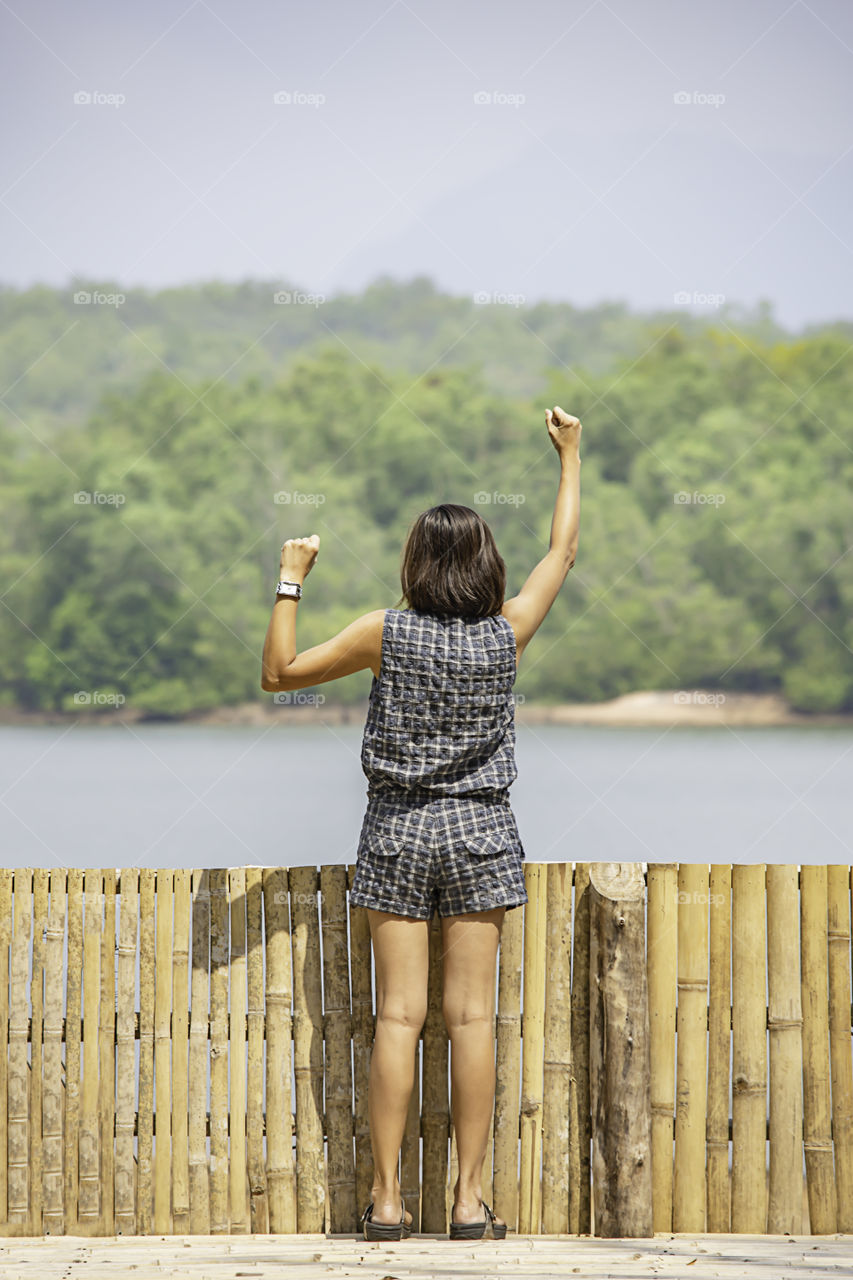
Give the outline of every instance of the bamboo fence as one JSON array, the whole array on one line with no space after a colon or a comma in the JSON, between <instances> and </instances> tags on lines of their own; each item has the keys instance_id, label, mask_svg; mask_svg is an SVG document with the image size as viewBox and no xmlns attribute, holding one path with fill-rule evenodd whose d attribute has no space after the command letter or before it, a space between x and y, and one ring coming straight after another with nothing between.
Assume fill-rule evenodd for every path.
<instances>
[{"instance_id":1,"label":"bamboo fence","mask_svg":"<svg viewBox=\"0 0 853 1280\"><path fill-rule=\"evenodd\" d=\"M376 1016L368 914L348 901L354 866L192 870L0 868L0 1234L9 1236L355 1232L373 1182L367 1086ZM495 988L496 1101L483 1175L483 1195L518 1234L638 1234L631 1224L649 1222L655 1232L853 1233L853 1053L851 1049L851 866L680 865L525 863L528 903L504 919ZM399 1182L416 1231L447 1232L458 1161L448 1073L451 1050L442 1012L441 922L434 917L428 930L428 995L401 1149Z\"/></svg>"}]
</instances>

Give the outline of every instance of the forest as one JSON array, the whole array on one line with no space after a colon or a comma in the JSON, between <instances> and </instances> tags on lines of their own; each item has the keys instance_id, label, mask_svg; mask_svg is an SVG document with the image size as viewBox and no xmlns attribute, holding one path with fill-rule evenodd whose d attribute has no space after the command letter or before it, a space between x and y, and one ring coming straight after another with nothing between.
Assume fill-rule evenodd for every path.
<instances>
[{"instance_id":1,"label":"forest","mask_svg":"<svg viewBox=\"0 0 853 1280\"><path fill-rule=\"evenodd\" d=\"M557 403L583 420L581 526L576 565L520 665L515 692L537 702L598 701L638 689L776 691L805 713L853 711L853 371L850 324L837 322L792 335L775 324L770 306L641 314L615 303L585 310L558 303L508 304L447 295L421 277L405 283L382 278L359 294L320 298L279 283L212 284L125 294L111 281L0 291L0 504L0 706L22 710L80 710L81 692L105 710L119 700L155 718L273 697L260 690L260 660L283 540L318 532L322 546L298 607L297 647L319 644L366 610L398 605L400 555L407 530L421 509L445 501L471 505L488 520L507 565L507 595L515 594L547 546L560 465L545 428L544 407ZM367 696L372 675L366 671L322 687L328 703L356 703Z\"/></svg>"}]
</instances>

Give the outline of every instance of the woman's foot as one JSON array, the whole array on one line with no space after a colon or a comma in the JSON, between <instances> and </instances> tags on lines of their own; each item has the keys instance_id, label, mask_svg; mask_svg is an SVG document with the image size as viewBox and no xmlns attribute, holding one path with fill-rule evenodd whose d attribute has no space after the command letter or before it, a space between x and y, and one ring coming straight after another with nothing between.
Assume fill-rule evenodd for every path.
<instances>
[{"instance_id":1,"label":"woman's foot","mask_svg":"<svg viewBox=\"0 0 853 1280\"><path fill-rule=\"evenodd\" d=\"M402 1199L399 1188L395 1191L385 1191L379 1187L372 1191L373 1210L371 1214L372 1222L390 1225L400 1224ZM408 1208L405 1212L405 1223L409 1228L412 1223L412 1215Z\"/></svg>"},{"instance_id":2,"label":"woman's foot","mask_svg":"<svg viewBox=\"0 0 853 1280\"><path fill-rule=\"evenodd\" d=\"M451 1222L459 1225L481 1223L486 1222L488 1218L481 1197L463 1199L459 1198L454 1200L451 1216ZM494 1221L495 1226L506 1226L503 1219L495 1214Z\"/></svg>"}]
</instances>

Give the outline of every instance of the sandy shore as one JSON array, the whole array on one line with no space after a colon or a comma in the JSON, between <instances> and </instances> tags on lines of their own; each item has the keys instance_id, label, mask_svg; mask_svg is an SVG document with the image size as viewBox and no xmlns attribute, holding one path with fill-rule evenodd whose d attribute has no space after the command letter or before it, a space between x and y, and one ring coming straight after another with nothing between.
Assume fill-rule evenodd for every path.
<instances>
[{"instance_id":1,"label":"sandy shore","mask_svg":"<svg viewBox=\"0 0 853 1280\"><path fill-rule=\"evenodd\" d=\"M696 690L640 691L599 703L539 704L516 695L516 724L602 725L616 727L719 726L853 726L853 715L816 715L793 712L782 696L719 692ZM270 699L191 713L173 720L151 716L130 706L92 710L85 706L70 712L30 712L0 707L0 725L90 724L107 725L148 722L188 723L215 726L248 726L265 727L275 724L365 724L367 702L342 707L329 701L319 704L309 703L306 696L306 705L281 705Z\"/></svg>"}]
</instances>

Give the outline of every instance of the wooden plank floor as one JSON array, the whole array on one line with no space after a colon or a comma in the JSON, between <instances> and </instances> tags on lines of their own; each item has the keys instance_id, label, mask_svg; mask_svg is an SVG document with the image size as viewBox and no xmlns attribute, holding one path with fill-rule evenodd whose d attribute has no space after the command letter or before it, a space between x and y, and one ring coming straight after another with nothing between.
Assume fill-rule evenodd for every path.
<instances>
[{"instance_id":1,"label":"wooden plank floor","mask_svg":"<svg viewBox=\"0 0 853 1280\"><path fill-rule=\"evenodd\" d=\"M648 1238L606 1240L582 1236L513 1236L504 1242L450 1243L446 1236L418 1235L400 1243L368 1243L360 1237L245 1235L196 1236L4 1238L0 1243L0 1277L4 1280L104 1280L168 1276L173 1280L236 1280L240 1277L310 1280L351 1277L361 1280L449 1280L456 1277L523 1277L527 1280L552 1280L556 1275L634 1280L643 1277L738 1280L827 1280L831 1277L853 1277L853 1235L802 1236L661 1234Z\"/></svg>"}]
</instances>

